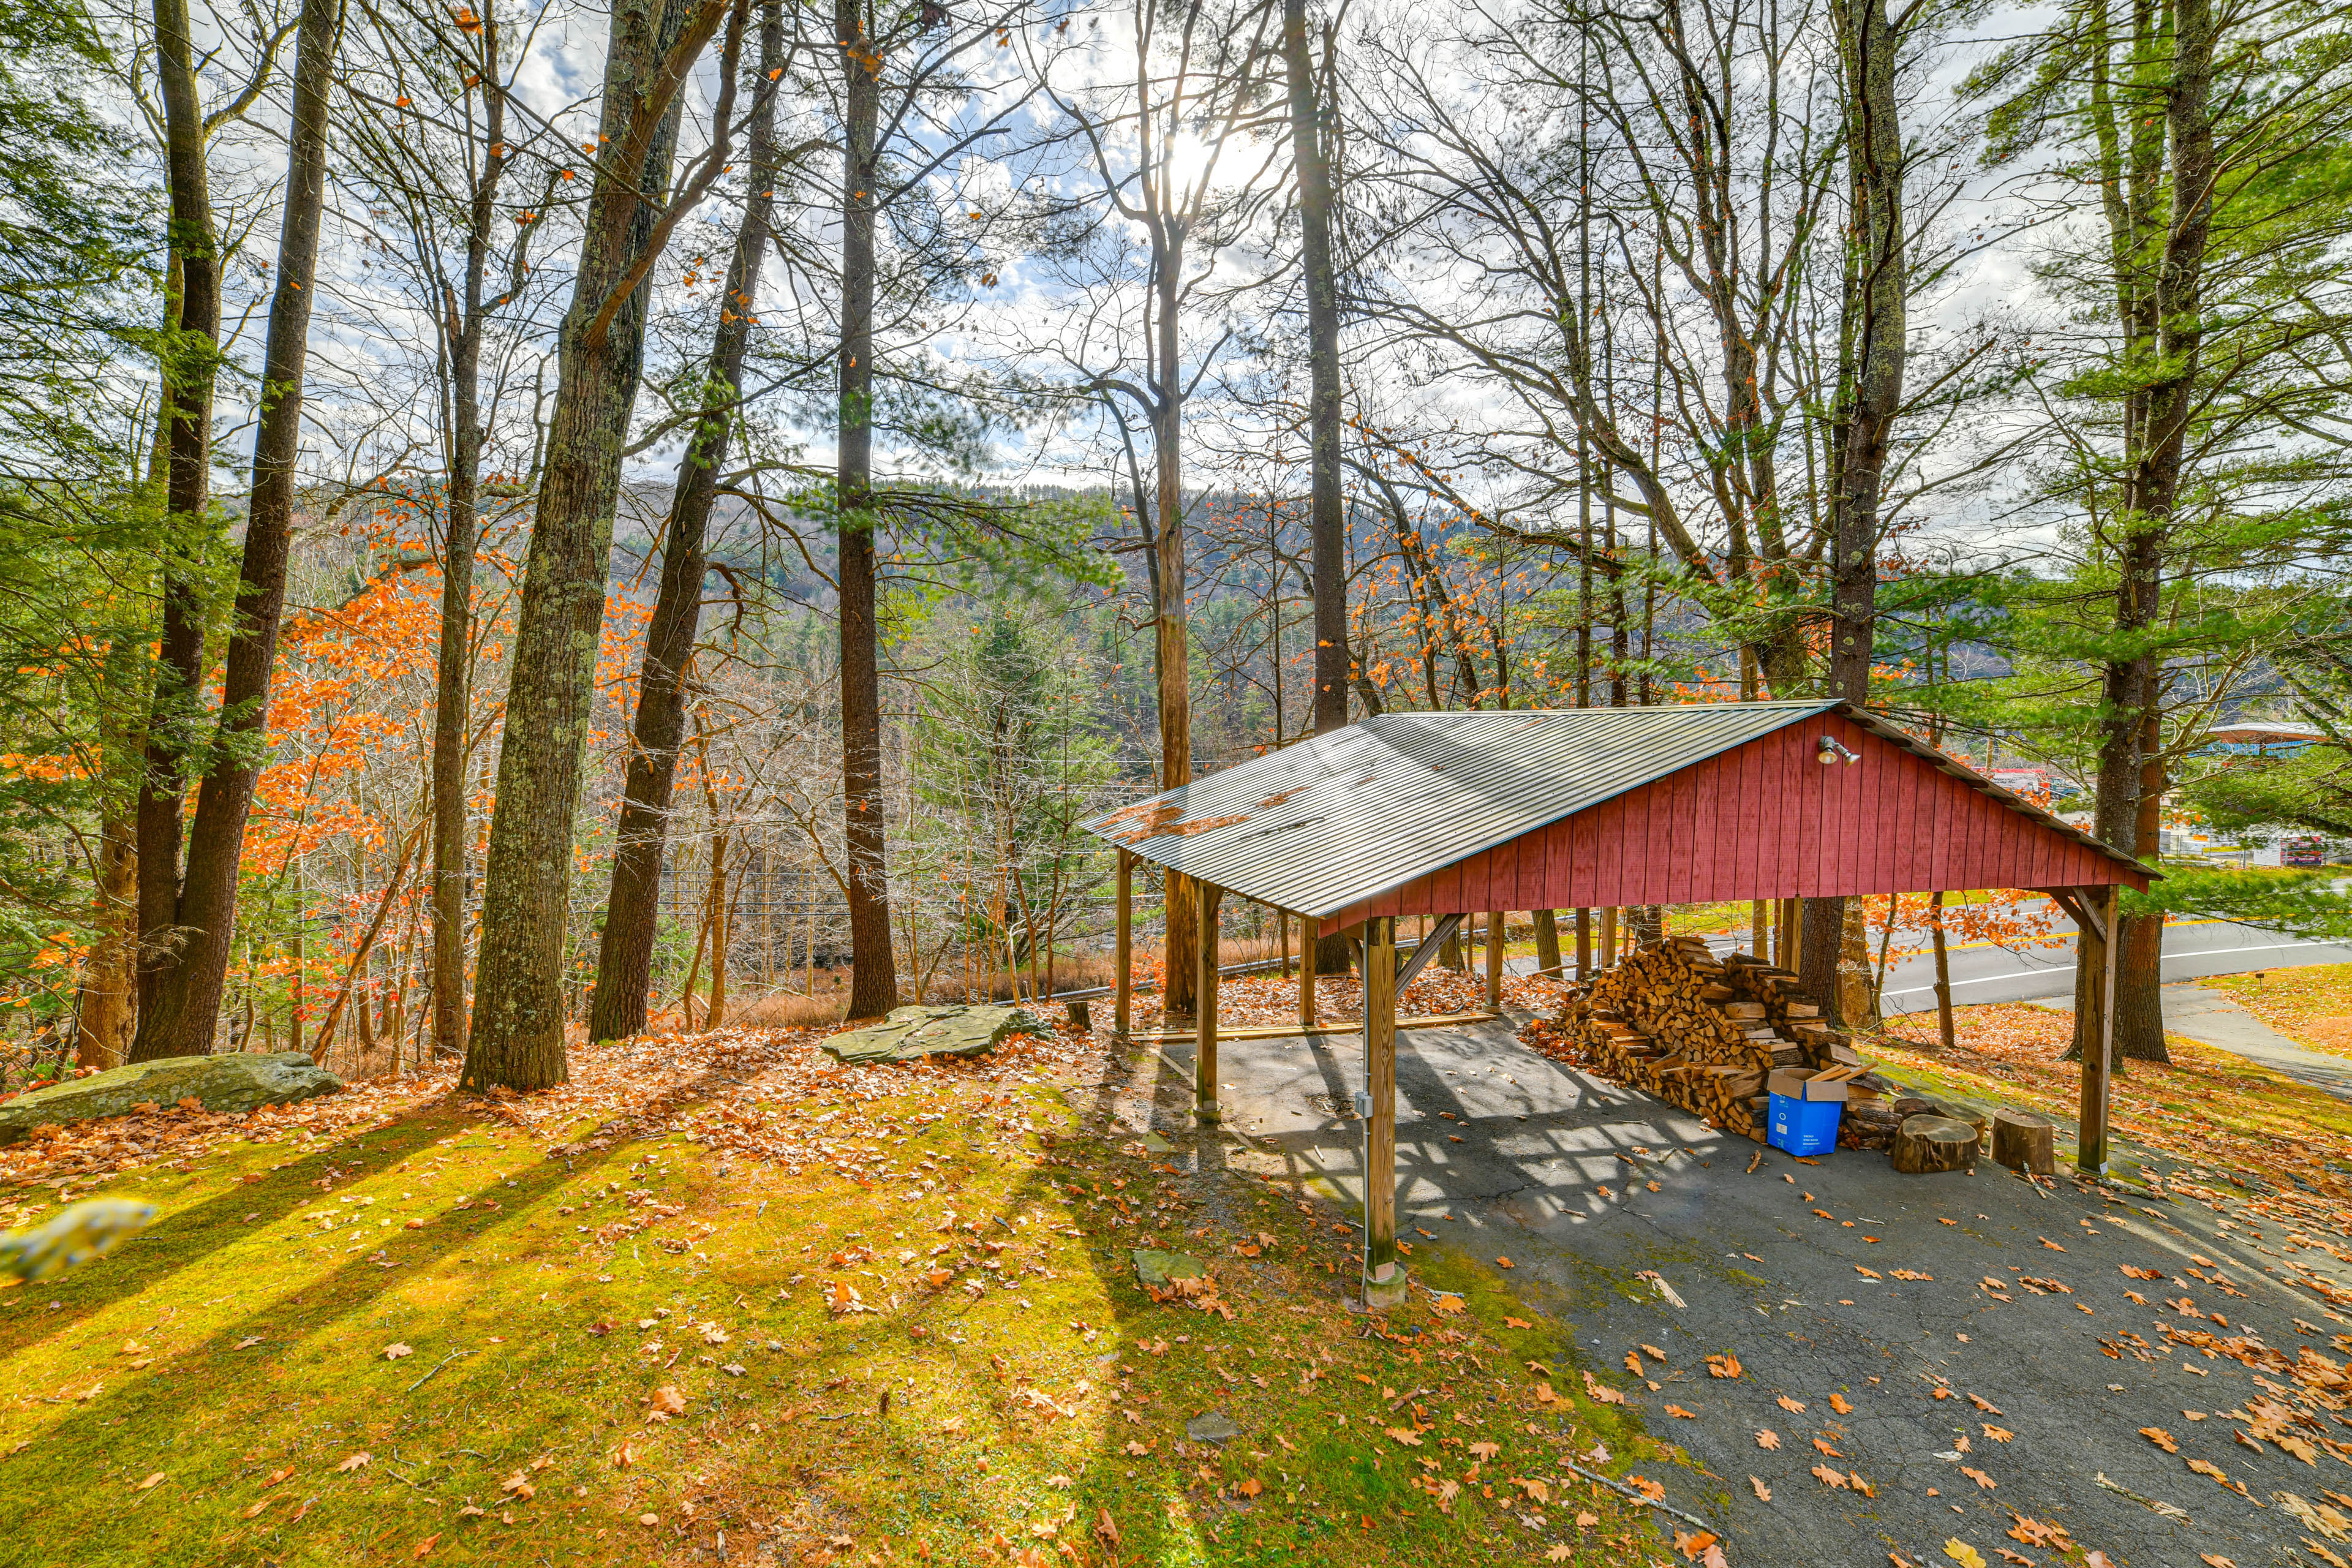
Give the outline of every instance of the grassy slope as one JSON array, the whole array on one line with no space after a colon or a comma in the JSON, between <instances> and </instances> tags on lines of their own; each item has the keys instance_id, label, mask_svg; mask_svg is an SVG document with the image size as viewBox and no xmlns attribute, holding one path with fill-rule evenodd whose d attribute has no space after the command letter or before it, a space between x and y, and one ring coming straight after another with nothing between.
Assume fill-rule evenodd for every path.
<instances>
[{"instance_id":1,"label":"grassy slope","mask_svg":"<svg viewBox=\"0 0 2352 1568\"><path fill-rule=\"evenodd\" d=\"M443 1093L424 1093L327 1141L259 1128L177 1168L159 1162L95 1189L158 1203L158 1226L116 1257L56 1281L0 1291L0 1347L15 1397L0 1406L0 1472L22 1527L0 1549L11 1563L716 1562L715 1549L782 1562L1062 1563L1636 1562L1667 1557L1657 1528L1585 1481L1562 1494L1560 1454L1606 1440L1618 1462L1672 1463L1618 1407L1591 1405L1570 1361L1573 1332L1517 1304L1483 1263L1417 1254L1420 1275L1467 1289L1468 1311L1444 1315L1422 1295L1377 1338L1339 1299L1353 1258L1342 1215L1233 1172L1175 1175L1086 1126L1040 1071L827 1073L804 1041L780 1046L735 1081L698 1078L690 1042L673 1046L674 1115L614 1131L615 1089L535 1128ZM1224 1315L1150 1300L1133 1285L1127 1251L1144 1237L1215 1258ZM1184 1419L1215 1406L1243 1430L1222 1450L1184 1441ZM1537 1363L1573 1404L1536 1405ZM1276 1242L1250 1258L1231 1250L1265 1232Z\"/></svg>"},{"instance_id":2,"label":"grassy slope","mask_svg":"<svg viewBox=\"0 0 2352 1568\"><path fill-rule=\"evenodd\" d=\"M2223 991L2273 1027L2308 1048L2352 1058L2352 965L2336 964L2272 970L2261 973L2205 978L2200 984Z\"/></svg>"}]
</instances>

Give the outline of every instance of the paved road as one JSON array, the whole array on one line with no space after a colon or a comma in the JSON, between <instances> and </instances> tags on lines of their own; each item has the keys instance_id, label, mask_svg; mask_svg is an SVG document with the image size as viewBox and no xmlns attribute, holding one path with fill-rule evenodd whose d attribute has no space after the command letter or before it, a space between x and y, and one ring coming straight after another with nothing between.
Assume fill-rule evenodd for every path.
<instances>
[{"instance_id":1,"label":"paved road","mask_svg":"<svg viewBox=\"0 0 2352 1568\"><path fill-rule=\"evenodd\" d=\"M2233 922L2212 921L2170 925L2166 930L2163 976L2168 983L2204 976L2312 964L2352 963L2352 946L2305 940ZM2074 964L2074 940L2070 935L2063 945L2014 951L1990 946L1955 949L1949 955L1956 1004L2014 1001L2072 994ZM1892 963L1882 1005L1888 1014L1934 1010L1932 955L1921 955Z\"/></svg>"},{"instance_id":2,"label":"paved road","mask_svg":"<svg viewBox=\"0 0 2352 1568\"><path fill-rule=\"evenodd\" d=\"M2183 1408L2223 1412L2261 1392L2234 1361L2103 1354L2097 1338L2128 1330L2158 1346L2158 1309L2128 1302L2119 1263L2165 1270L2145 1291L2183 1292L2293 1354L2296 1318L2325 1321L2323 1304L2265 1276L2245 1240L2281 1241L2242 1213L2230 1234L2202 1207L2060 1185L2047 1194L2003 1172L1904 1178L1882 1156L1845 1153L1804 1166L1746 1141L1714 1131L1669 1106L1542 1059L1500 1024L1406 1034L1398 1051L1403 1237L1486 1262L1507 1254L1521 1300L1561 1322L1590 1365L1629 1392L1655 1436L1685 1446L1699 1468L1642 1467L1668 1484L1668 1501L1725 1530L1735 1564L1803 1563L1941 1563L1953 1538L1997 1562L2016 1512L2057 1524L2119 1564L2197 1568L2206 1552L2246 1564L2300 1558L2299 1531L2283 1506L2260 1507L2185 1469L2188 1458L2208 1458L2267 1501L2278 1489L2313 1498L2340 1478L2233 1444L2230 1421L2184 1422ZM1360 1051L1351 1038L1225 1042L1226 1130L1211 1156L1291 1180L1352 1206L1360 1202L1360 1125L1321 1110L1361 1083ZM1153 1096L1117 1109L1192 1150L1184 1051L1171 1047ZM1994 1301L1979 1279L2057 1279L2073 1291ZM1668 1352L1654 1392L1623 1373L1625 1352L1644 1342ZM2224 1299L2185 1272L2200 1254L2219 1261L2247 1299ZM1876 1497L1829 1489L1811 1473L1817 1463L1860 1474ZM1737 1382L1709 1378L1704 1355L1735 1351L1747 1371ZM2141 1426L2165 1426L2181 1441L2175 1458L2135 1434ZM1684 1302L1670 1306L1638 1271L1659 1272ZM2186 1510L2176 1521L2101 1482ZM1669 1417L1668 1401L1696 1412L1695 1421ZM1779 1449L1760 1449L1755 1433L1776 1431ZM1989 1491L1961 1472L1966 1464L1995 1483ZM1936 1278L1898 1281L1896 1268Z\"/></svg>"}]
</instances>

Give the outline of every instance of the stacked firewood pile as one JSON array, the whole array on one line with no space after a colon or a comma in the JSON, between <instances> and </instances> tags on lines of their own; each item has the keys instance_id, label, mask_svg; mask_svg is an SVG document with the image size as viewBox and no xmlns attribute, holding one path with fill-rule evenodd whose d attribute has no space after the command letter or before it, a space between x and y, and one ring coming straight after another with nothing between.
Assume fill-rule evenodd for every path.
<instances>
[{"instance_id":1,"label":"stacked firewood pile","mask_svg":"<svg viewBox=\"0 0 2352 1568\"><path fill-rule=\"evenodd\" d=\"M1777 1068L1852 1070L1846 1117L1854 1147L1885 1148L1892 1142L1895 1123L1878 1128L1880 1095L1891 1087L1869 1073L1844 1037L1828 1027L1793 974L1738 952L1719 960L1698 939L1680 938L1645 944L1583 987L1571 987L1559 1021L1560 1032L1580 1038L1602 1072L1693 1111L1712 1124L1763 1142L1769 1115L1768 1074Z\"/></svg>"}]
</instances>

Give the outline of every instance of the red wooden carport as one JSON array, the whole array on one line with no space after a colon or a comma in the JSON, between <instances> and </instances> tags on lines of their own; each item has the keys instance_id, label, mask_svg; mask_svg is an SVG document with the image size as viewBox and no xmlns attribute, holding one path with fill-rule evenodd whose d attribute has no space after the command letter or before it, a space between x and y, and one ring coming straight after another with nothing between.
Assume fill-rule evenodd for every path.
<instances>
[{"instance_id":1,"label":"red wooden carport","mask_svg":"<svg viewBox=\"0 0 2352 1568\"><path fill-rule=\"evenodd\" d=\"M2084 931L2078 962L2102 974L2096 1051L2085 1053L2080 1157L2086 1169L2103 1170L2113 949L2105 941L2117 889L2148 885L2147 868L1874 716L1843 702L1767 702L1651 708L1387 715L1300 742L1113 813L1087 826L1120 847L1116 1029L1129 1025L1132 857L1195 880L1202 894L1195 1114L1216 1120L1216 899L1225 890L1297 914L1326 933L1356 932L1364 959L1370 1169L1388 1174L1367 1184L1367 1293L1394 1290L1394 995L1436 947L1427 942L1402 974L1394 958L1398 916L1439 916L1441 935L1472 911L1487 912L1489 1005L1499 1000L1502 910L1845 896L2004 887L2048 891ZM1312 968L1301 986L1302 1025L1312 1025Z\"/></svg>"}]
</instances>

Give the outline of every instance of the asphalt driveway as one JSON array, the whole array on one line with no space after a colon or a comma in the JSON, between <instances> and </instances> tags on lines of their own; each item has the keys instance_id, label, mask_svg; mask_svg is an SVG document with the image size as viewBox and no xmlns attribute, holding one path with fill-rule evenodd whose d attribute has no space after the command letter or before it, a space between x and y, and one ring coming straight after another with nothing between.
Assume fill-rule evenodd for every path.
<instances>
[{"instance_id":1,"label":"asphalt driveway","mask_svg":"<svg viewBox=\"0 0 2352 1568\"><path fill-rule=\"evenodd\" d=\"M2283 1262L2281 1231L2246 1212L2063 1180L2038 1187L1990 1164L1974 1174L1896 1175L1883 1155L1843 1152L1810 1165L1704 1126L1674 1107L1561 1067L1521 1046L1507 1023L1402 1035L1398 1053L1401 1235L1411 1244L1509 1259L1520 1296L1569 1325L1590 1362L1642 1409L1653 1436L1685 1447L1699 1468L1669 1474L1668 1501L1724 1531L1734 1563L1942 1563L1956 1538L1992 1561L2055 1562L2018 1518L2054 1526L2117 1565L2312 1562L2307 1538L2352 1558L2352 1541L2326 1542L2279 1493L2325 1507L2326 1489L2352 1494L2352 1462L2242 1446L2227 1415L2265 1392L2244 1365L2166 1342L2159 1325L2256 1336L2292 1357L2305 1343L2341 1359L2332 1337L2352 1330L2311 1293L2264 1273ZM1341 1110L1361 1081L1360 1049L1352 1037L1223 1042L1224 1160L1360 1204L1360 1125ZM1118 1112L1187 1146L1188 1053L1170 1047L1151 1104L1138 1098ZM1738 1380L1709 1377L1703 1357L1729 1350L1745 1368ZM1643 1344L1666 1352L1636 1380L1622 1363ZM2186 1467L2199 1458L2217 1467L2250 1498ZM2179 1447L2169 1454L2137 1432L2164 1428ZM2194 1321L2162 1303L2184 1299L2207 1317ZM2153 1281L2126 1276L2119 1265L2161 1271Z\"/></svg>"}]
</instances>

